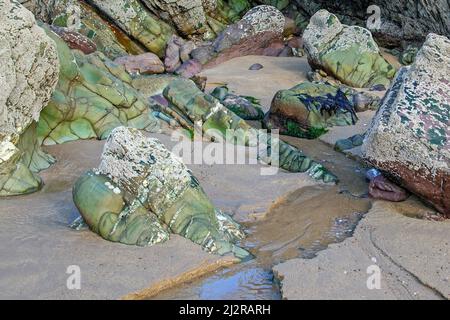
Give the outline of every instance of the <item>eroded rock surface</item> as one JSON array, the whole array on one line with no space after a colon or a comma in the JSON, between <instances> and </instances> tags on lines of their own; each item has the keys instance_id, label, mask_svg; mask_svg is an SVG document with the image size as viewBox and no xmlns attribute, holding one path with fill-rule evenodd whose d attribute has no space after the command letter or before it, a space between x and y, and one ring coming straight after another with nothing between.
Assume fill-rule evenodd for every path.
<instances>
[{"instance_id":1,"label":"eroded rock surface","mask_svg":"<svg viewBox=\"0 0 450 320\"><path fill-rule=\"evenodd\" d=\"M122 66L115 64L99 52L88 55L76 50L72 51L56 34L49 32L56 44L61 63L59 82L48 105L42 111L38 129L39 139L45 144L57 144L80 139L88 139L92 138L105 139L115 127L125 125L150 131L159 131L159 122L152 114L147 100L132 87L132 79Z\"/></svg>"},{"instance_id":2,"label":"eroded rock surface","mask_svg":"<svg viewBox=\"0 0 450 320\"><path fill-rule=\"evenodd\" d=\"M373 121L362 148L363 154L366 160L384 171L406 188L425 199L443 213L450 217L450 95L450 82L448 76L450 72L450 41L446 37L430 34L412 66L402 68L396 77L393 84Z\"/></svg>"},{"instance_id":3,"label":"eroded rock surface","mask_svg":"<svg viewBox=\"0 0 450 320\"><path fill-rule=\"evenodd\" d=\"M93 171L89 171L78 180L73 190L74 201L83 218L92 230L108 240L125 244L142 246L151 245L166 241L171 233L176 233L200 245L207 251L220 254L232 253L242 259L250 254L233 244L245 236L239 225L226 215L215 208L202 189L198 181L181 161L165 148L159 140L146 137L135 128L117 127L111 134L106 142L99 167Z\"/></svg>"},{"instance_id":4,"label":"eroded rock surface","mask_svg":"<svg viewBox=\"0 0 450 320\"><path fill-rule=\"evenodd\" d=\"M10 195L26 193L35 191L41 186L41 179L34 173L48 166L52 159L41 151L36 142L35 122L38 121L41 110L47 104L58 79L59 64L58 57L54 43L36 23L34 15L16 1L5 0L0 3L0 143L0 195Z\"/></svg>"}]
</instances>

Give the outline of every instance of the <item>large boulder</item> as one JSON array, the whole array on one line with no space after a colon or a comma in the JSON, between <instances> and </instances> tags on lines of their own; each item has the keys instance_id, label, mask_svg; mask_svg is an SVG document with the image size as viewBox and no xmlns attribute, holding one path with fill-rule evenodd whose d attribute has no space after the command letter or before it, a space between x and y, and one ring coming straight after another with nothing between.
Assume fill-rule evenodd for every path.
<instances>
[{"instance_id":1,"label":"large boulder","mask_svg":"<svg viewBox=\"0 0 450 320\"><path fill-rule=\"evenodd\" d=\"M0 2L0 145L0 195L20 194L35 191L40 187L41 180L34 172L48 166L51 159L42 152L36 143L35 124L43 107L47 104L58 79L59 64L58 57L54 43L36 23L34 15L16 1L4 0Z\"/></svg>"},{"instance_id":2,"label":"large boulder","mask_svg":"<svg viewBox=\"0 0 450 320\"><path fill-rule=\"evenodd\" d=\"M74 186L73 193L74 202L88 226L105 239L130 245L146 246L166 241L172 233L178 234L200 245L205 249L213 253L223 254L232 253L241 258L249 256L247 252L233 244L245 236L239 225L228 216L216 209L203 190L198 181L181 161L160 142L156 139L146 137L138 130L119 126L111 134L106 142L99 167L83 175Z\"/></svg>"},{"instance_id":3,"label":"large boulder","mask_svg":"<svg viewBox=\"0 0 450 320\"><path fill-rule=\"evenodd\" d=\"M395 79L393 85L387 94L367 134L362 150L365 159L388 174L406 188L418 195L433 205L441 212L450 217L450 131L449 127L450 115L450 83L448 75L450 74L450 40L446 37L430 34L412 66L402 68Z\"/></svg>"},{"instance_id":4,"label":"large boulder","mask_svg":"<svg viewBox=\"0 0 450 320\"><path fill-rule=\"evenodd\" d=\"M381 56L380 51L369 30L356 26L349 26L342 24L336 16L325 10L320 10L311 18L310 22L303 35L304 47L311 65L315 69L320 69L331 75L345 84L355 87L364 88L379 85L389 86L391 80L395 75L396 71L394 67L390 64Z\"/></svg>"},{"instance_id":5,"label":"large boulder","mask_svg":"<svg viewBox=\"0 0 450 320\"><path fill-rule=\"evenodd\" d=\"M78 50L71 50L63 40L47 28L49 36L53 38L56 44L61 63L59 81L50 101L42 111L38 126L38 133L40 141L46 145L57 144L80 139L105 139L114 128L125 125L149 131L159 131L159 121L153 115L146 98L132 87L132 79L123 66L115 64L101 53L97 52L87 55Z\"/></svg>"},{"instance_id":6,"label":"large boulder","mask_svg":"<svg viewBox=\"0 0 450 320\"><path fill-rule=\"evenodd\" d=\"M304 82L288 90L282 90L276 93L272 101L270 110L266 115L264 121L267 128L272 129L279 129L281 134L285 134L302 138L315 138L325 133L328 127L335 126L344 126L356 124L357 119L350 93L348 98L340 88L325 83L315 82Z\"/></svg>"},{"instance_id":7,"label":"large boulder","mask_svg":"<svg viewBox=\"0 0 450 320\"><path fill-rule=\"evenodd\" d=\"M208 67L219 64L236 57L248 55L262 55L268 47L277 42L282 42L285 19L282 13L274 7L265 5L261 5L253 8L245 14L243 18L236 23L229 26L222 32L218 36L212 44L200 47L192 51L191 56L195 59Z\"/></svg>"}]
</instances>

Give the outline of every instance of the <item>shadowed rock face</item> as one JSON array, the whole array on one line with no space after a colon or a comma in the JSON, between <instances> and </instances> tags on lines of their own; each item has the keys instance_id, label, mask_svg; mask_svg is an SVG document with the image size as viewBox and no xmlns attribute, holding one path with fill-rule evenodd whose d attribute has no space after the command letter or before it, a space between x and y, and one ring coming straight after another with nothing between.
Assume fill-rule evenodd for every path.
<instances>
[{"instance_id":1,"label":"shadowed rock face","mask_svg":"<svg viewBox=\"0 0 450 320\"><path fill-rule=\"evenodd\" d=\"M50 31L47 33L52 37L56 44L61 63L59 81L49 103L42 111L38 127L39 140L46 144L57 144L80 139L88 139L92 138L105 139L113 129L119 126L126 125L150 131L157 131L159 127L159 122L152 114L146 99L139 94L131 85L132 79L122 66L116 65L99 52L88 55L76 50L70 50L66 43L55 34Z\"/></svg>"},{"instance_id":2,"label":"shadowed rock face","mask_svg":"<svg viewBox=\"0 0 450 320\"><path fill-rule=\"evenodd\" d=\"M221 254L232 253L241 259L250 256L247 252L233 244L236 240L242 239L245 235L238 224L214 207L195 178L185 165L169 151L156 139L144 137L138 130L119 126L111 134L106 142L99 167L93 171L89 171L78 180L73 190L74 201L83 218L92 230L108 240L131 245L147 246L166 241L171 233L176 233L200 245L209 252Z\"/></svg>"},{"instance_id":3,"label":"shadowed rock face","mask_svg":"<svg viewBox=\"0 0 450 320\"><path fill-rule=\"evenodd\" d=\"M321 69L347 85L360 88L381 85L388 87L392 78L395 76L396 69L386 61L381 55L378 46L372 37L371 33L366 29L360 27L343 25L336 16L325 10L319 10L311 19L310 23L306 29L303 36L304 45L309 61L313 68Z\"/></svg>"},{"instance_id":4,"label":"shadowed rock face","mask_svg":"<svg viewBox=\"0 0 450 320\"><path fill-rule=\"evenodd\" d=\"M0 135L0 195L13 195L36 191L40 187L41 179L33 173L49 166L52 158L43 153L36 142L35 122L39 119L39 114L48 101L57 81L59 64L58 57L54 43L37 24L32 13L15 1L4 0L0 4Z\"/></svg>"},{"instance_id":5,"label":"shadowed rock face","mask_svg":"<svg viewBox=\"0 0 450 320\"><path fill-rule=\"evenodd\" d=\"M401 69L374 119L363 146L363 153L366 160L388 173L406 188L420 196L436 207L441 212L450 217L450 133L449 129L450 115L450 82L448 78L450 71L450 42L448 38L436 35L430 34L412 66Z\"/></svg>"},{"instance_id":6,"label":"shadowed rock face","mask_svg":"<svg viewBox=\"0 0 450 320\"><path fill-rule=\"evenodd\" d=\"M331 0L295 0L290 2L297 5L299 9L297 12L303 12L309 17L313 15L320 9L325 9L336 14L344 23L354 25L354 24L365 27L367 20L372 13L368 14L367 10L370 5L378 5L381 9L381 29L377 30L371 30L382 45L388 45L399 46L404 42L417 42L422 43L430 32L440 34L450 37L450 3L446 0L420 1L422 0L343 0L337 1Z\"/></svg>"}]
</instances>

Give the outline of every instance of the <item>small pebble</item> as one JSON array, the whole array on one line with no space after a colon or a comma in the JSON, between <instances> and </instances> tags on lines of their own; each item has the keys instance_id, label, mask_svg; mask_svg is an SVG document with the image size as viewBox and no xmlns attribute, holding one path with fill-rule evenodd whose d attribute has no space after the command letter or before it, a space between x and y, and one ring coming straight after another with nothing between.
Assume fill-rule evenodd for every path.
<instances>
[{"instance_id":1,"label":"small pebble","mask_svg":"<svg viewBox=\"0 0 450 320\"><path fill-rule=\"evenodd\" d=\"M265 67L262 66L264 65L258 64L260 63L256 63L252 65L249 67L249 70L259 70Z\"/></svg>"}]
</instances>

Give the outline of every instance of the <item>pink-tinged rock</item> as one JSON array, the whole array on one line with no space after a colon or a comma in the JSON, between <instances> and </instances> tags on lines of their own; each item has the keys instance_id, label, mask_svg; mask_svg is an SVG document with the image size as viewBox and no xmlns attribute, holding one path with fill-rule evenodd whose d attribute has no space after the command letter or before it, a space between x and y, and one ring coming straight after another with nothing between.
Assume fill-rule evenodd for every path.
<instances>
[{"instance_id":1,"label":"pink-tinged rock","mask_svg":"<svg viewBox=\"0 0 450 320\"><path fill-rule=\"evenodd\" d=\"M371 180L369 187L369 196L375 199L385 200L395 202L400 202L406 200L409 196L408 192L404 189L396 185L381 175L380 175Z\"/></svg>"},{"instance_id":2,"label":"pink-tinged rock","mask_svg":"<svg viewBox=\"0 0 450 320\"><path fill-rule=\"evenodd\" d=\"M97 49L96 44L91 40L85 36L70 29L51 25L53 26L50 26L51 30L57 34L61 39L65 41L69 48L82 51L83 53L88 54L95 52Z\"/></svg>"},{"instance_id":3,"label":"pink-tinged rock","mask_svg":"<svg viewBox=\"0 0 450 320\"><path fill-rule=\"evenodd\" d=\"M263 55L267 54L276 56L283 50L284 46L279 44L282 43L285 19L282 13L274 7L265 5L261 5L253 8L238 22L229 26L222 32L218 36L212 44L203 46L196 49L191 52L191 57L202 63L205 68L212 67L234 58L249 55Z\"/></svg>"},{"instance_id":4,"label":"pink-tinged rock","mask_svg":"<svg viewBox=\"0 0 450 320\"><path fill-rule=\"evenodd\" d=\"M185 78L191 78L196 75L200 73L202 70L202 64L196 60L195 59L191 59L182 64L175 72L177 74Z\"/></svg>"},{"instance_id":5,"label":"pink-tinged rock","mask_svg":"<svg viewBox=\"0 0 450 320\"><path fill-rule=\"evenodd\" d=\"M181 66L180 52L180 48L185 44L185 41L181 38L175 35L174 34L168 42L166 48L164 64L167 72L172 73Z\"/></svg>"},{"instance_id":6,"label":"pink-tinged rock","mask_svg":"<svg viewBox=\"0 0 450 320\"><path fill-rule=\"evenodd\" d=\"M279 39L278 40L271 43L268 47L263 50L263 55L268 56L278 56L282 53L285 48L285 45L283 41Z\"/></svg>"},{"instance_id":7,"label":"pink-tinged rock","mask_svg":"<svg viewBox=\"0 0 450 320\"><path fill-rule=\"evenodd\" d=\"M150 53L146 53L138 55L133 55L125 56L117 58L114 62L125 67L126 71L131 74L157 74L164 73L165 69L164 65L157 55Z\"/></svg>"}]
</instances>

